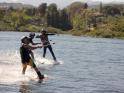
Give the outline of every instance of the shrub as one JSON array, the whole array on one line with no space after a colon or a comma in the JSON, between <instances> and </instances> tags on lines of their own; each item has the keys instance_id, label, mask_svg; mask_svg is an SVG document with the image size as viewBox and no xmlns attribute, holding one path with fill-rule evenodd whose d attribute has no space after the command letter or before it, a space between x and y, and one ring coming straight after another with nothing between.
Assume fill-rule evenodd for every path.
<instances>
[{"instance_id":1,"label":"shrub","mask_svg":"<svg viewBox=\"0 0 124 93\"><path fill-rule=\"evenodd\" d=\"M47 27L48 32L51 33L56 33L63 34L65 32L61 30L53 27Z\"/></svg>"}]
</instances>

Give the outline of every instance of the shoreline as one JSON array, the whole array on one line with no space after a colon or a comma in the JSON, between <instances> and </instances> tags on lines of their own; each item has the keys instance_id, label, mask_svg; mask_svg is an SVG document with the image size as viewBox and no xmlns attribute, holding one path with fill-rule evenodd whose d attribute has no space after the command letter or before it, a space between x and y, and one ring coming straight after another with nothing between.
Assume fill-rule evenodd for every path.
<instances>
[{"instance_id":1,"label":"shoreline","mask_svg":"<svg viewBox=\"0 0 124 93\"><path fill-rule=\"evenodd\" d=\"M80 37L86 37L97 38L101 38L114 39L119 39L124 40L124 37L107 37L99 36L87 35L88 32L85 32L85 35L84 33L80 34L76 35L78 34L74 35L76 34L73 34L73 30L72 32L70 31L65 32L65 30L62 34L62 32L58 33L57 31L56 35L57 34L70 35ZM25 32L29 33L27 32L32 32L34 31L19 31L13 30L15 31L11 30L12 31L7 30L3 31L1 30L0 32L13 32L11 33L16 32L21 33ZM39 32L33 32L35 33L40 33L40 30ZM49 31L49 33L50 33L50 32ZM124 33L124 32L123 31L123 33Z\"/></svg>"}]
</instances>

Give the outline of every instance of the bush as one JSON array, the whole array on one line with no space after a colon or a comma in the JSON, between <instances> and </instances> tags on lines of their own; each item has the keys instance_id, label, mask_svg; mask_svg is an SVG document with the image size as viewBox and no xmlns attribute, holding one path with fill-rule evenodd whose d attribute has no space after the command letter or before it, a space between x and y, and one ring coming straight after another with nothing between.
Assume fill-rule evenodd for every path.
<instances>
[{"instance_id":1,"label":"bush","mask_svg":"<svg viewBox=\"0 0 124 93\"><path fill-rule=\"evenodd\" d=\"M19 27L19 30L23 32L24 31L26 31L29 32L27 31L32 32L36 32L40 31L41 27L35 25L27 24L29 25Z\"/></svg>"},{"instance_id":2,"label":"bush","mask_svg":"<svg viewBox=\"0 0 124 93\"><path fill-rule=\"evenodd\" d=\"M51 33L56 33L63 34L65 32L61 30L53 27L47 27L48 32Z\"/></svg>"},{"instance_id":3,"label":"bush","mask_svg":"<svg viewBox=\"0 0 124 93\"><path fill-rule=\"evenodd\" d=\"M109 23L108 27L105 28L108 28L113 31L118 31L116 32L120 31L118 32L124 32L124 17L111 17L107 19L109 20L108 25Z\"/></svg>"},{"instance_id":4,"label":"bush","mask_svg":"<svg viewBox=\"0 0 124 93\"><path fill-rule=\"evenodd\" d=\"M100 30L97 30L86 33L86 35L96 37L110 38L116 38L114 37L119 38L119 37L122 38L124 37L124 32L119 32L108 30L103 29L105 30L101 29L98 29Z\"/></svg>"},{"instance_id":5,"label":"bush","mask_svg":"<svg viewBox=\"0 0 124 93\"><path fill-rule=\"evenodd\" d=\"M0 30L3 31L14 31L16 29L9 24L5 23L4 23L0 23Z\"/></svg>"},{"instance_id":6,"label":"bush","mask_svg":"<svg viewBox=\"0 0 124 93\"><path fill-rule=\"evenodd\" d=\"M83 33L80 31L72 31L71 34L75 36L81 36Z\"/></svg>"}]
</instances>

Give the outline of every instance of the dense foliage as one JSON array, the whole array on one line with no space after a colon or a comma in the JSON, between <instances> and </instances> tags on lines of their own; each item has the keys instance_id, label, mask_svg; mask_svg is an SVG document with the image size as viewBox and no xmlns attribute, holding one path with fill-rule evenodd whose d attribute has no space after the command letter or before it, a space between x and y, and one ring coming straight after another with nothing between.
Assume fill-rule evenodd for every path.
<instances>
[{"instance_id":1,"label":"dense foliage","mask_svg":"<svg viewBox=\"0 0 124 93\"><path fill-rule=\"evenodd\" d=\"M62 30L66 32L71 33L75 35L80 35L104 37L112 37L110 38L117 37L124 37L124 6L123 4L117 5L119 4L110 4L104 5L101 3L97 6L90 8L87 3L77 2L75 2L63 9L58 9L58 6L54 3L47 5L47 3L43 3L38 6L39 7L33 8L35 7L29 8L16 9L12 7L6 8L0 8L0 30L5 31L3 30L16 31L36 31L36 32L40 31L43 27L45 28L49 28L57 31L52 31L54 32L61 33L61 31ZM58 30L58 29L62 29L61 30Z\"/></svg>"}]
</instances>

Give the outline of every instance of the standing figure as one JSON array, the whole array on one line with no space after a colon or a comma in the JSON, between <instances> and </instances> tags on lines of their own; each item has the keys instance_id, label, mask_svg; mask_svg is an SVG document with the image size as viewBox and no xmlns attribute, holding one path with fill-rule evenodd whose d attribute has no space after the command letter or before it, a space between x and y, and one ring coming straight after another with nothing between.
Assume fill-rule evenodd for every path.
<instances>
[{"instance_id":1,"label":"standing figure","mask_svg":"<svg viewBox=\"0 0 124 93\"><path fill-rule=\"evenodd\" d=\"M21 39L22 44L20 48L20 52L22 65L23 69L22 70L22 74L25 74L26 69L28 65L32 67L36 72L39 78L39 82L42 82L43 78L44 80L44 75L42 74L41 73L36 66L34 62L31 57L31 55L33 55L32 49L33 50L38 48L42 48L42 46L37 46L33 47L35 46L30 46L29 44L30 42L28 37L23 37L25 38Z\"/></svg>"},{"instance_id":2,"label":"standing figure","mask_svg":"<svg viewBox=\"0 0 124 93\"><path fill-rule=\"evenodd\" d=\"M47 47L52 55L54 61L58 61L57 60L53 51L52 47L48 38L48 35L56 35L52 33L46 33L46 30L43 29L41 32L41 35L40 35L35 38L40 38L42 43L44 47L43 48L43 57L45 58Z\"/></svg>"}]
</instances>

